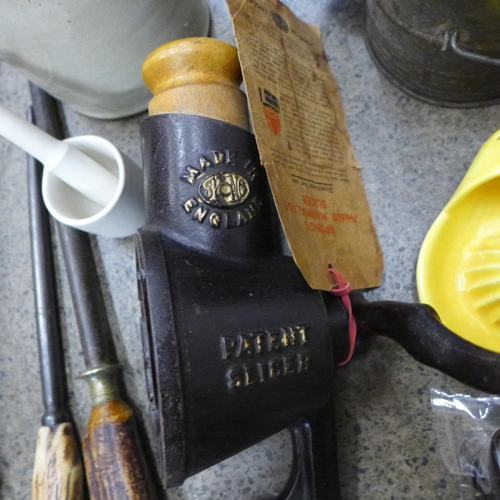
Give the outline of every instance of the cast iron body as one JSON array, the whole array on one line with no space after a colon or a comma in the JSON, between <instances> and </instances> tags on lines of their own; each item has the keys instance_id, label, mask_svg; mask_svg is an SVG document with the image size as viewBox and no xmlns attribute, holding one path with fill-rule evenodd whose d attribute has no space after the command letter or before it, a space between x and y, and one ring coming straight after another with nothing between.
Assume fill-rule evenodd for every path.
<instances>
[{"instance_id":1,"label":"cast iron body","mask_svg":"<svg viewBox=\"0 0 500 500\"><path fill-rule=\"evenodd\" d=\"M279 499L324 500L339 499L331 398L334 366L348 353L348 316L339 298L310 289L290 257L282 255L276 246L266 176L259 162L254 137L242 129L216 120L193 115L165 114L148 117L141 126L148 220L137 236L138 281L143 313L142 324L147 377L158 469L165 486L170 487L281 430L290 428L294 446L294 464L289 483ZM478 348L444 328L430 306L389 302L368 303L358 294L351 295L360 341L379 334L394 338L415 358L478 388L493 392L500 391L500 364L498 354Z\"/></svg>"},{"instance_id":2,"label":"cast iron body","mask_svg":"<svg viewBox=\"0 0 500 500\"><path fill-rule=\"evenodd\" d=\"M157 455L160 472L166 487L181 484L188 477L234 454L287 427L293 427L294 444L304 452L294 466L299 470L312 470L313 454L319 466L324 457L329 474L321 480L310 475L298 483L317 483L305 497L298 494L287 498L337 498L334 470L335 455L332 441L326 442L321 431L321 446L314 442L318 426L333 434L330 405L331 385L334 363L325 307L321 294L310 289L291 259L280 255L274 246L267 183L264 171L260 165L253 135L239 128L210 118L187 115L156 115L142 122L143 149L148 207L147 224L139 231L137 248L139 285L144 314L144 332L149 391L157 441ZM338 320L346 330L346 315L337 300ZM311 497L314 488L325 492ZM309 455L309 465L302 460Z\"/></svg>"}]
</instances>

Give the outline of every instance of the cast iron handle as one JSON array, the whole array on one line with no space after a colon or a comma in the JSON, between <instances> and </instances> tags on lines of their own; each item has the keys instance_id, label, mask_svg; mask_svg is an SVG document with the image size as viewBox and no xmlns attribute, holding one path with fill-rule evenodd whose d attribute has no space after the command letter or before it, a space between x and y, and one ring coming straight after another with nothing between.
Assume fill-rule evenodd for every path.
<instances>
[{"instance_id":1,"label":"cast iron handle","mask_svg":"<svg viewBox=\"0 0 500 500\"><path fill-rule=\"evenodd\" d=\"M386 336L396 341L413 357L419 362L436 369L464 383L480 390L495 394L500 393L500 354L483 349L463 339L442 325L437 314L432 307L424 304L409 304L387 301L367 302L359 295L352 294L353 311L359 335L370 336Z\"/></svg>"},{"instance_id":2,"label":"cast iron handle","mask_svg":"<svg viewBox=\"0 0 500 500\"><path fill-rule=\"evenodd\" d=\"M483 63L496 66L500 66L500 59L496 58L492 58L487 56L480 55L462 48L458 44L458 31L446 31L444 34L444 38L442 50L443 51L450 49L456 54L460 56L475 62Z\"/></svg>"}]
</instances>

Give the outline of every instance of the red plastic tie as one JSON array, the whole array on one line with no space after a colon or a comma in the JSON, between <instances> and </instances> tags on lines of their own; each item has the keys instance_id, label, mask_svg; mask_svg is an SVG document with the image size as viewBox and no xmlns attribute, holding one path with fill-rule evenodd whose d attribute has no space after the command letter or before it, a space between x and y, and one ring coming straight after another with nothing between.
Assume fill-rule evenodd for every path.
<instances>
[{"instance_id":1,"label":"red plastic tie","mask_svg":"<svg viewBox=\"0 0 500 500\"><path fill-rule=\"evenodd\" d=\"M350 284L346 282L340 272L332 268L328 268L330 273L336 281L336 285L332 286L331 293L340 297L344 305L348 312L349 318L349 352L347 358L338 364L338 366L342 366L348 363L351 359L355 349L357 329L355 320L353 316L351 303L349 293L351 290Z\"/></svg>"}]
</instances>

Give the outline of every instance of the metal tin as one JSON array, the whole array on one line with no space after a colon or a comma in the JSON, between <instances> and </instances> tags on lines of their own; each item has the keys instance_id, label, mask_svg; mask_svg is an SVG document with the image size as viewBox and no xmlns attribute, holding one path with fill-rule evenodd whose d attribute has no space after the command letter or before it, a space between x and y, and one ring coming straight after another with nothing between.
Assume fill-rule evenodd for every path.
<instances>
[{"instance_id":1,"label":"metal tin","mask_svg":"<svg viewBox=\"0 0 500 500\"><path fill-rule=\"evenodd\" d=\"M472 107L500 103L500 0L463 0L456 2L445 0L367 0L366 23L366 34L368 48L379 70L394 84L410 95L435 104L453 107Z\"/></svg>"}]
</instances>

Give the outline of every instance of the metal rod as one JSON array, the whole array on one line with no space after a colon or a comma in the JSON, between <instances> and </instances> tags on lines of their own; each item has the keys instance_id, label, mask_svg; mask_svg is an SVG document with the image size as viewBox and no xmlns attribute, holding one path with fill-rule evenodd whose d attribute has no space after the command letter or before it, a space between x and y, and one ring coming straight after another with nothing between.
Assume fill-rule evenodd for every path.
<instances>
[{"instance_id":1,"label":"metal rod","mask_svg":"<svg viewBox=\"0 0 500 500\"><path fill-rule=\"evenodd\" d=\"M67 388L62 341L58 313L58 304L54 265L50 232L50 222L49 215L43 203L41 191L41 182L43 167L37 160L29 155L28 160L28 184L31 248L39 354L43 401L45 410L42 420L43 426L53 426L60 423L69 421L69 415L67 407ZM30 107L29 114L30 121L34 123L33 111Z\"/></svg>"},{"instance_id":2,"label":"metal rod","mask_svg":"<svg viewBox=\"0 0 500 500\"><path fill-rule=\"evenodd\" d=\"M104 366L117 364L117 359L99 280L90 239L88 234L59 223L58 229L71 291L87 371Z\"/></svg>"},{"instance_id":3,"label":"metal rod","mask_svg":"<svg viewBox=\"0 0 500 500\"><path fill-rule=\"evenodd\" d=\"M116 355L98 276L90 241L88 234L77 230L63 224L57 223L58 232L60 237L70 285L73 302L87 370L116 363ZM64 134L58 108L58 101L31 83L30 88L37 125L44 130L58 139L64 139Z\"/></svg>"},{"instance_id":4,"label":"metal rod","mask_svg":"<svg viewBox=\"0 0 500 500\"><path fill-rule=\"evenodd\" d=\"M32 484L32 500L62 499L73 500L83 500L84 492L83 469L79 451L79 444L69 418L68 399L62 339L58 311L57 290L51 236L50 218L43 202L41 189L43 166L31 156L28 156L28 190L33 277L43 402L45 410L38 433ZM29 121L35 123L33 108L29 108Z\"/></svg>"},{"instance_id":5,"label":"metal rod","mask_svg":"<svg viewBox=\"0 0 500 500\"><path fill-rule=\"evenodd\" d=\"M83 451L90 496L92 500L153 500L157 498L156 489L151 477L135 423L133 410L120 396L119 367L107 316L89 235L57 222L58 230L62 247L87 370L84 375L90 387L93 406L83 441ZM62 140L63 133L56 101L35 86L31 86L35 117L38 123Z\"/></svg>"}]
</instances>

